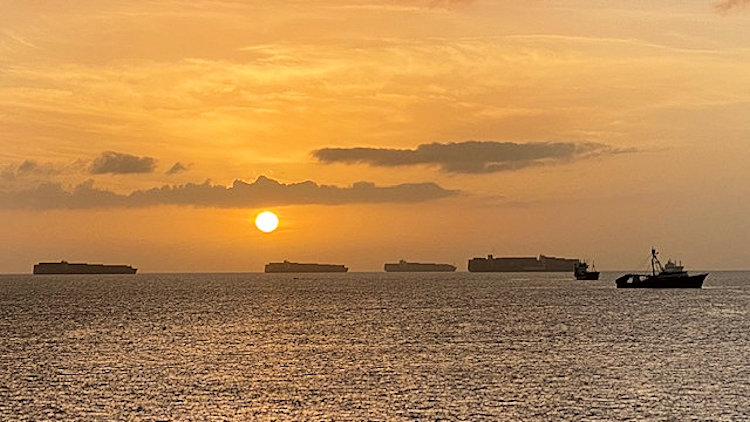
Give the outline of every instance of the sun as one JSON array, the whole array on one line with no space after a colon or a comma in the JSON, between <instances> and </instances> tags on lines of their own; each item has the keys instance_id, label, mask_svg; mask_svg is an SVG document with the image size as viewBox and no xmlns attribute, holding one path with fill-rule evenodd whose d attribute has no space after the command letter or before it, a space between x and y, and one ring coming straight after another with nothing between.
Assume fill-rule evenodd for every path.
<instances>
[{"instance_id":1,"label":"sun","mask_svg":"<svg viewBox=\"0 0 750 422\"><path fill-rule=\"evenodd\" d=\"M275 213L268 211L263 211L256 216L255 221L256 227L261 231L265 233L270 233L276 230L279 225L279 219Z\"/></svg>"}]
</instances>

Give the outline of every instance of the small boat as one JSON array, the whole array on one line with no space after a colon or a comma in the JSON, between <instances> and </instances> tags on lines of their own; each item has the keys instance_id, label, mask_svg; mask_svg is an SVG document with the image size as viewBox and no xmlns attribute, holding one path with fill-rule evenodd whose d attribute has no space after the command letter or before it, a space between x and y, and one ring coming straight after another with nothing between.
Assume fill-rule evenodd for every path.
<instances>
[{"instance_id":1,"label":"small boat","mask_svg":"<svg viewBox=\"0 0 750 422\"><path fill-rule=\"evenodd\" d=\"M574 272L575 278L578 280L598 280L599 278L600 272L596 271L593 267L591 272L588 269L589 267L587 263L582 261L576 264L575 263Z\"/></svg>"},{"instance_id":2,"label":"small boat","mask_svg":"<svg viewBox=\"0 0 750 422\"><path fill-rule=\"evenodd\" d=\"M651 252L651 264L652 270L651 274L626 274L620 277L616 281L617 288L701 288L704 281L708 273L694 275L690 275L685 271L683 266L668 260L667 264L663 266L657 257L658 253L654 248Z\"/></svg>"}]
</instances>

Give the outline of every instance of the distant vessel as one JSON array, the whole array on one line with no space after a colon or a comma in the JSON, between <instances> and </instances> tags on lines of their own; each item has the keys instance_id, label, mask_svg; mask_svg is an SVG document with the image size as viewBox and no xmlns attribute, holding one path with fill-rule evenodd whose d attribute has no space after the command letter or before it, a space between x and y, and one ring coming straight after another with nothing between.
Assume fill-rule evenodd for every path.
<instances>
[{"instance_id":1,"label":"distant vessel","mask_svg":"<svg viewBox=\"0 0 750 422\"><path fill-rule=\"evenodd\" d=\"M401 260L397 263L386 263L383 269L387 272L453 272L456 270L456 266L448 264L426 263L418 263L408 262L404 260Z\"/></svg>"},{"instance_id":2,"label":"distant vessel","mask_svg":"<svg viewBox=\"0 0 750 422\"><path fill-rule=\"evenodd\" d=\"M589 267L587 263L583 261L579 261L581 262L575 264L574 270L574 274L577 280L598 280L599 278L600 272L596 271L594 267L592 271L587 270Z\"/></svg>"},{"instance_id":3,"label":"distant vessel","mask_svg":"<svg viewBox=\"0 0 750 422\"><path fill-rule=\"evenodd\" d=\"M487 258L473 258L468 261L468 270L471 272L569 272L574 271L575 265L581 261L576 259L549 257L540 254L539 258L529 257L506 257L496 258L489 254Z\"/></svg>"},{"instance_id":4,"label":"distant vessel","mask_svg":"<svg viewBox=\"0 0 750 422\"><path fill-rule=\"evenodd\" d=\"M284 262L271 263L265 264L265 273L316 273L347 272L348 268L343 265L320 264L312 263L296 263L285 260Z\"/></svg>"},{"instance_id":5,"label":"distant vessel","mask_svg":"<svg viewBox=\"0 0 750 422\"><path fill-rule=\"evenodd\" d=\"M33 265L33 274L119 274L135 274L138 269L127 265L108 265L98 264L76 263L70 263L64 260L59 262L44 262Z\"/></svg>"},{"instance_id":6,"label":"distant vessel","mask_svg":"<svg viewBox=\"0 0 750 422\"><path fill-rule=\"evenodd\" d=\"M617 288L701 288L704 281L708 275L707 273L694 275L690 275L685 271L683 266L668 260L667 264L663 266L658 259L656 250L652 248L651 255L651 264L652 270L651 274L626 274L620 277L616 281Z\"/></svg>"}]
</instances>

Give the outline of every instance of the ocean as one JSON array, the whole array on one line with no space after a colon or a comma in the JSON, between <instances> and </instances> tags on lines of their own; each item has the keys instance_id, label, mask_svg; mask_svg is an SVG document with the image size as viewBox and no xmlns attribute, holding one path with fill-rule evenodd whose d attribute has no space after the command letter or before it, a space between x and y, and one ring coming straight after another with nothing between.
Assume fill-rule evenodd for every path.
<instances>
[{"instance_id":1,"label":"ocean","mask_svg":"<svg viewBox=\"0 0 750 422\"><path fill-rule=\"evenodd\" d=\"M0 420L142 420L147 421L188 420L540 420L698 420L735 421L750 420L750 272L712 272L701 290L617 290L613 281L620 273L603 273L600 281L575 281L570 274L484 274L456 273L238 274L140 274L133 276L0 276Z\"/></svg>"}]
</instances>

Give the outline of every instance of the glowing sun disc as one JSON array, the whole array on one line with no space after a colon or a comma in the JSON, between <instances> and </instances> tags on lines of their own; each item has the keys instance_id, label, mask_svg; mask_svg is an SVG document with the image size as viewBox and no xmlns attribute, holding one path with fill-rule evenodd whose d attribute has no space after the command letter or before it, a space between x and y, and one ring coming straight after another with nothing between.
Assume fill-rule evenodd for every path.
<instances>
[{"instance_id":1,"label":"glowing sun disc","mask_svg":"<svg viewBox=\"0 0 750 422\"><path fill-rule=\"evenodd\" d=\"M265 211L258 214L255 219L255 223L257 228L261 231L267 233L274 232L272 231L276 230L279 224L279 220L277 216L273 213L269 211Z\"/></svg>"}]
</instances>

